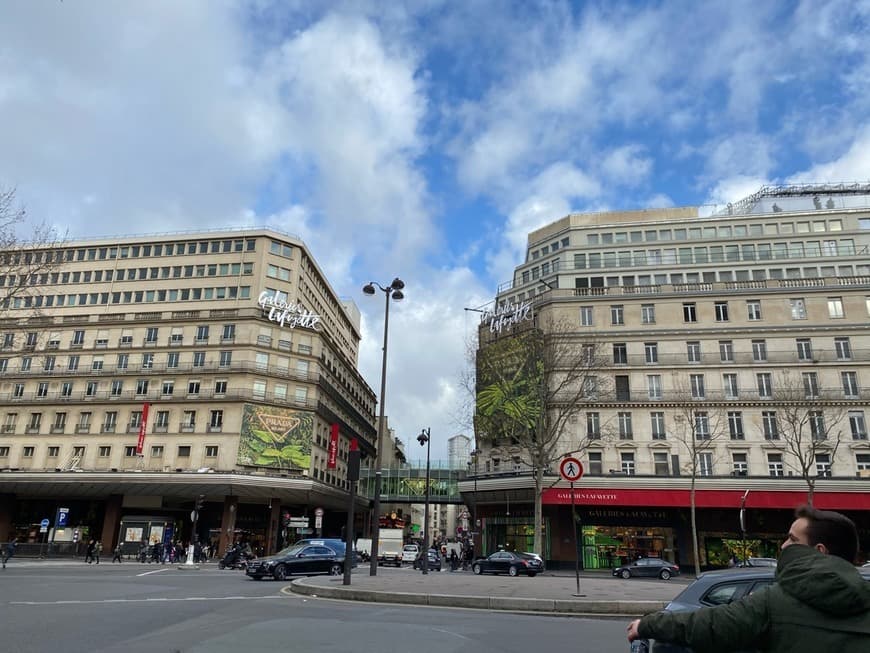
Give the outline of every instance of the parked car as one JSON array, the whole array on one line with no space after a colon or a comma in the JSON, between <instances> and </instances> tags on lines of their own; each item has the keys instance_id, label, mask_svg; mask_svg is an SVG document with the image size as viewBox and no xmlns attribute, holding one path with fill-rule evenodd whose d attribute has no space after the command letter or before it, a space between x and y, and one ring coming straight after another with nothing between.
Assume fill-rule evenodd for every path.
<instances>
[{"instance_id":1,"label":"parked car","mask_svg":"<svg viewBox=\"0 0 870 653\"><path fill-rule=\"evenodd\" d=\"M775 569L769 566L752 568L732 569L707 572L702 574L666 605L665 610L677 612L692 611L705 607L731 603L775 582ZM650 653L692 653L692 649L663 642L651 642ZM866 581L870 582L870 569L859 570Z\"/></svg>"},{"instance_id":2,"label":"parked car","mask_svg":"<svg viewBox=\"0 0 870 653\"><path fill-rule=\"evenodd\" d=\"M777 558L753 557L749 557L744 561L739 561L736 566L739 567L777 567Z\"/></svg>"},{"instance_id":3,"label":"parked car","mask_svg":"<svg viewBox=\"0 0 870 653\"><path fill-rule=\"evenodd\" d=\"M411 563L413 564L420 554L420 547L415 544L407 544L403 546L402 557L402 563Z\"/></svg>"},{"instance_id":4,"label":"parked car","mask_svg":"<svg viewBox=\"0 0 870 653\"><path fill-rule=\"evenodd\" d=\"M343 541L334 539L312 539L299 541L271 556L251 561L247 564L246 575L256 580L260 580L268 576L277 580L282 580L291 575L316 575L320 574L339 575L344 574L345 554L345 546ZM356 562L352 556L350 565L355 566Z\"/></svg>"},{"instance_id":5,"label":"parked car","mask_svg":"<svg viewBox=\"0 0 870 653\"><path fill-rule=\"evenodd\" d=\"M472 571L476 574L490 573L495 574L506 573L512 576L523 574L533 577L544 570L540 556L507 551L498 551L487 557L482 557L475 559L472 565Z\"/></svg>"},{"instance_id":6,"label":"parked car","mask_svg":"<svg viewBox=\"0 0 870 653\"><path fill-rule=\"evenodd\" d=\"M535 553L531 552L524 552L523 551L524 555L528 555L538 560L541 564L541 571L545 570L544 569L544 562L543 558L539 555Z\"/></svg>"},{"instance_id":7,"label":"parked car","mask_svg":"<svg viewBox=\"0 0 870 653\"><path fill-rule=\"evenodd\" d=\"M628 579L632 577L657 577L668 581L672 576L676 576L680 574L680 570L678 566L668 561L658 558L640 558L625 565L613 569L612 574L623 579Z\"/></svg>"},{"instance_id":8,"label":"parked car","mask_svg":"<svg viewBox=\"0 0 870 653\"><path fill-rule=\"evenodd\" d=\"M442 563L440 553L434 549L427 550L428 568L431 571L436 571L440 572L442 568ZM413 562L413 568L422 570L422 564L423 554L421 553Z\"/></svg>"}]
</instances>

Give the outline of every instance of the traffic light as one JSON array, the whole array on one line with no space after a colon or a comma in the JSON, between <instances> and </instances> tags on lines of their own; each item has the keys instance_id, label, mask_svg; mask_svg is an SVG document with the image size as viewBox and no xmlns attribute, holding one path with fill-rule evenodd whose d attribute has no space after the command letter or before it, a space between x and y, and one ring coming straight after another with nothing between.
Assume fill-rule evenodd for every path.
<instances>
[{"instance_id":1,"label":"traffic light","mask_svg":"<svg viewBox=\"0 0 870 653\"><path fill-rule=\"evenodd\" d=\"M200 511L201 511L204 505L205 499L205 495L199 495L195 503L195 510L199 512Z\"/></svg>"}]
</instances>

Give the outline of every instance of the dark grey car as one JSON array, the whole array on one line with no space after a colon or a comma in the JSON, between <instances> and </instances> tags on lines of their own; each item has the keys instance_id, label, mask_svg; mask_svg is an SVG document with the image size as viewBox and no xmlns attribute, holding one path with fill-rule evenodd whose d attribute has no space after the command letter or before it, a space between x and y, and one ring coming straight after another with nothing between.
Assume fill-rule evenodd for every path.
<instances>
[{"instance_id":1,"label":"dark grey car","mask_svg":"<svg viewBox=\"0 0 870 653\"><path fill-rule=\"evenodd\" d=\"M511 576L522 574L532 577L544 570L540 557L529 554L505 551L499 551L487 557L475 559L472 565L472 571L476 574L490 573L495 574L506 573Z\"/></svg>"},{"instance_id":2,"label":"dark grey car","mask_svg":"<svg viewBox=\"0 0 870 653\"><path fill-rule=\"evenodd\" d=\"M633 577L645 577L660 578L664 580L668 580L672 577L680 574L680 570L678 566L673 563L659 558L640 558L626 565L620 566L612 570L612 575L626 579Z\"/></svg>"}]
</instances>

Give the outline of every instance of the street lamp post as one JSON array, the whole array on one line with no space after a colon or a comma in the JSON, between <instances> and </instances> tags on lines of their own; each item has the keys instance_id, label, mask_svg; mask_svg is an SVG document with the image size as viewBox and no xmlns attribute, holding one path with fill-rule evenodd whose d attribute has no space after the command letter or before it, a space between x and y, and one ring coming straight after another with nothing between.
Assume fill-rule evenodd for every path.
<instances>
[{"instance_id":1,"label":"street lamp post","mask_svg":"<svg viewBox=\"0 0 870 653\"><path fill-rule=\"evenodd\" d=\"M363 292L368 295L374 295L377 288L385 293L385 306L384 329L379 416L377 431L377 436L375 466L375 481L372 526L371 530L372 540L370 551L370 576L377 576L378 563L380 502L382 478L382 450L385 413L385 402L387 355L389 312L390 299L398 301L404 297L402 290L405 286L404 282L397 277L386 287L374 282L370 282L363 287Z\"/></svg>"},{"instance_id":2,"label":"street lamp post","mask_svg":"<svg viewBox=\"0 0 870 653\"><path fill-rule=\"evenodd\" d=\"M474 536L476 532L478 511L477 510L477 502L478 498L477 493L478 459L480 452L476 447L470 454L474 462L474 488L473 497L471 529L470 531L471 537L470 541L473 547L474 541Z\"/></svg>"},{"instance_id":3,"label":"street lamp post","mask_svg":"<svg viewBox=\"0 0 870 653\"><path fill-rule=\"evenodd\" d=\"M430 454L431 428L423 428L417 439L421 446L426 446L426 465L425 488L424 519L423 544L423 555L421 561L422 573L428 576L429 526L429 500L430 468Z\"/></svg>"}]
</instances>

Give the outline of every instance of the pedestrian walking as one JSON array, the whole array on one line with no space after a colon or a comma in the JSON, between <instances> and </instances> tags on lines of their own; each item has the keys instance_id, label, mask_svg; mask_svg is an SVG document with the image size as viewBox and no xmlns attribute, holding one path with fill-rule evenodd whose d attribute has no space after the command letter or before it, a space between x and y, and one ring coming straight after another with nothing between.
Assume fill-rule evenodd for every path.
<instances>
[{"instance_id":1,"label":"pedestrian walking","mask_svg":"<svg viewBox=\"0 0 870 653\"><path fill-rule=\"evenodd\" d=\"M776 582L737 601L691 612L659 612L631 622L627 629L629 642L648 639L674 643L700 651L756 650L777 653L832 651L840 653L864 653L870 650L870 587L853 564L858 548L858 535L855 523L840 513L815 509L808 505L797 509L787 537L783 543L775 575Z\"/></svg>"},{"instance_id":2,"label":"pedestrian walking","mask_svg":"<svg viewBox=\"0 0 870 653\"><path fill-rule=\"evenodd\" d=\"M117 562L122 564L122 544L119 542L113 551L112 563Z\"/></svg>"},{"instance_id":3,"label":"pedestrian walking","mask_svg":"<svg viewBox=\"0 0 870 653\"><path fill-rule=\"evenodd\" d=\"M3 550L2 555L2 567L4 570L9 559L10 559L14 556L18 543L17 537L13 537L6 545Z\"/></svg>"},{"instance_id":4,"label":"pedestrian walking","mask_svg":"<svg viewBox=\"0 0 870 653\"><path fill-rule=\"evenodd\" d=\"M94 548L94 558L95 564L100 564L100 556L103 550L103 546L101 541L96 541Z\"/></svg>"},{"instance_id":5,"label":"pedestrian walking","mask_svg":"<svg viewBox=\"0 0 870 653\"><path fill-rule=\"evenodd\" d=\"M95 544L95 539L90 539L86 547L85 563L91 564L94 560Z\"/></svg>"},{"instance_id":6,"label":"pedestrian walking","mask_svg":"<svg viewBox=\"0 0 870 653\"><path fill-rule=\"evenodd\" d=\"M449 559L450 565L450 571L455 572L458 567L459 559L455 549L452 549L450 553Z\"/></svg>"}]
</instances>

